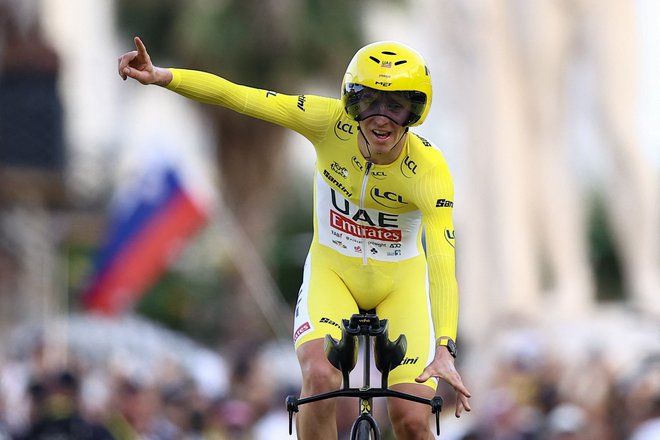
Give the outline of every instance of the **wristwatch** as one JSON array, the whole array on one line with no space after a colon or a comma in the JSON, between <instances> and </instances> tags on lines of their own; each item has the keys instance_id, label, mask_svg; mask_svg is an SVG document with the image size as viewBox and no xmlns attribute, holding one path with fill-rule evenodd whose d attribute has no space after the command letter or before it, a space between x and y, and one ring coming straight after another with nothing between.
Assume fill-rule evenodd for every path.
<instances>
[{"instance_id":1,"label":"wristwatch","mask_svg":"<svg viewBox=\"0 0 660 440\"><path fill-rule=\"evenodd\" d=\"M436 341L436 348L441 346L445 346L449 352L452 356L452 357L456 358L457 354L457 348L456 344L454 340L448 337L443 337Z\"/></svg>"}]
</instances>

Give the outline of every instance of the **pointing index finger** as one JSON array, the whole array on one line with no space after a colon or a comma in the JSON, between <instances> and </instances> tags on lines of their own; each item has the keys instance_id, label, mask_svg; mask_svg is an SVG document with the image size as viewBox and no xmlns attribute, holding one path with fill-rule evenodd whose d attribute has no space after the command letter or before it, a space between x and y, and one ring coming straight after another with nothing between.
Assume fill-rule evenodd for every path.
<instances>
[{"instance_id":1,"label":"pointing index finger","mask_svg":"<svg viewBox=\"0 0 660 440\"><path fill-rule=\"evenodd\" d=\"M142 56L146 56L147 54L146 46L144 44L138 36L134 37L134 42L136 46L139 55Z\"/></svg>"}]
</instances>

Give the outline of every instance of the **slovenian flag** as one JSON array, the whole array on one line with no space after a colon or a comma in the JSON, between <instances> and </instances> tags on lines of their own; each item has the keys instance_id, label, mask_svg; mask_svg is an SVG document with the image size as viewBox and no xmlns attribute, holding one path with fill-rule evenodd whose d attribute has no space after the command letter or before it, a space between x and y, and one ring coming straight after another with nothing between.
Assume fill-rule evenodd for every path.
<instances>
[{"instance_id":1,"label":"slovenian flag","mask_svg":"<svg viewBox=\"0 0 660 440\"><path fill-rule=\"evenodd\" d=\"M186 185L180 162L162 154L162 149L158 156L142 161L119 189L110 207L110 217L105 239L95 261L91 279L82 297L83 304L87 310L107 315L116 315L129 309L158 279L180 252L187 241L208 222L209 210L201 200L195 198L193 193Z\"/></svg>"}]
</instances>

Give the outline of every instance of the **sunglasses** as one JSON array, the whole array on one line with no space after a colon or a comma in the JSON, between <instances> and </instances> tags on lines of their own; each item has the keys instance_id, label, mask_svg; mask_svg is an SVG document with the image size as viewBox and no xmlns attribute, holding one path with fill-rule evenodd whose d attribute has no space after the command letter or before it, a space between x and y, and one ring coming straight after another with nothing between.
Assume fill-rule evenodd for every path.
<instances>
[{"instance_id":1,"label":"sunglasses","mask_svg":"<svg viewBox=\"0 0 660 440\"><path fill-rule=\"evenodd\" d=\"M400 126L407 126L414 123L419 120L424 110L426 103L426 94L416 91L383 91L374 89L356 84L348 84L345 91L346 101L346 113L355 120L360 121L376 115L387 117Z\"/></svg>"}]
</instances>

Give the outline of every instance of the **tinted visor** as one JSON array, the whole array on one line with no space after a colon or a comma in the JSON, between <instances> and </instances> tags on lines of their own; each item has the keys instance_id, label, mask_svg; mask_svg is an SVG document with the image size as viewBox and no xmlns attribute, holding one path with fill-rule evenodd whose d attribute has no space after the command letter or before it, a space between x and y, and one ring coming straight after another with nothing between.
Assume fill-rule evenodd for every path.
<instances>
[{"instance_id":1,"label":"tinted visor","mask_svg":"<svg viewBox=\"0 0 660 440\"><path fill-rule=\"evenodd\" d=\"M356 121L360 121L376 115L384 116L401 126L407 126L418 121L423 113L427 100L425 94L417 91L383 91L374 89L356 84L347 84L344 91L345 109L348 115Z\"/></svg>"}]
</instances>

